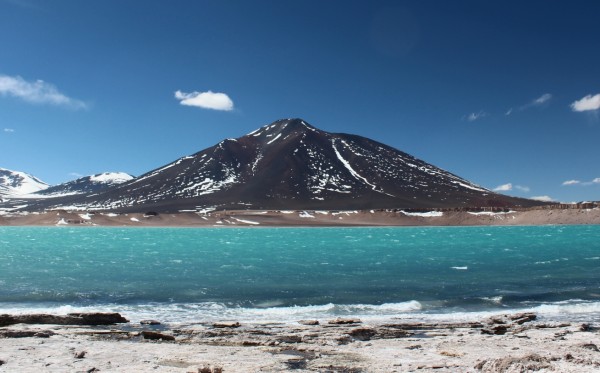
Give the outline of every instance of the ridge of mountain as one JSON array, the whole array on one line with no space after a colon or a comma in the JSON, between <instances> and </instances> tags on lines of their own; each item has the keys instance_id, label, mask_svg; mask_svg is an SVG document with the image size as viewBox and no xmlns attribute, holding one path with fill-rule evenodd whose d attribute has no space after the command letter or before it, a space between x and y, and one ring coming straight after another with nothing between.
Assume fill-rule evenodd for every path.
<instances>
[{"instance_id":1,"label":"ridge of mountain","mask_svg":"<svg viewBox=\"0 0 600 373\"><path fill-rule=\"evenodd\" d=\"M238 138L224 140L213 146L182 158L101 192L38 201L34 208L43 209L70 208L100 210L129 211L195 211L209 209L317 209L338 210L361 209L497 207L530 206L544 204L538 201L507 196L491 191L394 148L362 136L322 131L301 119L281 119Z\"/></svg>"}]
</instances>

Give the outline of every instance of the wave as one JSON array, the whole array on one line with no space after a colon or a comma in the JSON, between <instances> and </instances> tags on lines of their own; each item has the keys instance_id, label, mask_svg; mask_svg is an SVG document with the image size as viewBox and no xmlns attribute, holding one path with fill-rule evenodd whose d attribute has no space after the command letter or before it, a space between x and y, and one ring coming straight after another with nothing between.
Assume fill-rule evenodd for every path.
<instances>
[{"instance_id":1,"label":"wave","mask_svg":"<svg viewBox=\"0 0 600 373\"><path fill-rule=\"evenodd\" d=\"M293 322L303 319L325 319L339 317L359 317L366 320L371 319L391 318L397 315L420 311L422 311L422 304L415 300L401 303L387 303L379 305L358 304L342 305L330 303L323 305L255 308L232 306L214 302L196 303L175 303L169 304L153 303L133 305L113 304L89 306L54 305L16 305L5 307L0 306L0 313L18 314L29 313L41 313L64 314L76 312L118 312L134 322L146 319L156 319L166 323L202 323L223 320L233 320L251 322L284 322L282 323Z\"/></svg>"},{"instance_id":2,"label":"wave","mask_svg":"<svg viewBox=\"0 0 600 373\"><path fill-rule=\"evenodd\" d=\"M0 305L0 313L18 314L35 313L65 314L75 312L119 312L134 323L147 319L155 319L167 324L184 324L189 325L210 323L215 321L232 320L249 323L293 323L303 319L316 319L323 322L338 317L348 317L359 318L365 322L381 322L399 320L415 322L476 321L501 313L522 312L536 312L540 320L600 323L600 302L576 299L542 304L523 304L523 307L507 308L498 308L502 297L481 299L492 304L492 308L474 311L451 309L435 304L413 300L399 303L387 303L379 305L359 304L342 305L329 303L323 305L255 308L234 306L214 302L196 303L191 304L185 303L153 303L132 305L112 304L89 306L53 305Z\"/></svg>"}]
</instances>

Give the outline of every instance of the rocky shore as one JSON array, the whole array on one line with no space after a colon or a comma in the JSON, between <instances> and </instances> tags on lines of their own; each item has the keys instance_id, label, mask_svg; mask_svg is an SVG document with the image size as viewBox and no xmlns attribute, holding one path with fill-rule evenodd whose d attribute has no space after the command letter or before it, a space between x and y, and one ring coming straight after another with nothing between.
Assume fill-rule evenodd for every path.
<instances>
[{"instance_id":1,"label":"rocky shore","mask_svg":"<svg viewBox=\"0 0 600 373\"><path fill-rule=\"evenodd\" d=\"M381 323L368 323L358 319L302 320L288 324L251 324L229 321L183 325L164 325L158 320L147 320L137 323L130 323L118 314L26 315L0 315L0 372L130 372L134 371L214 373L227 372L455 372L523 372L527 371L594 372L600 370L600 328L595 324L540 321L533 312L492 316L482 320L441 323L407 322L397 318Z\"/></svg>"},{"instance_id":2,"label":"rocky shore","mask_svg":"<svg viewBox=\"0 0 600 373\"><path fill-rule=\"evenodd\" d=\"M269 211L247 210L215 211L188 211L173 213L158 213L150 211L143 213L92 212L86 211L51 211L39 213L0 211L0 226L124 226L147 227L262 227L318 226L476 226L541 225L565 225L600 224L600 207L596 203L587 205L562 205L523 209L453 209L445 210L403 210L399 209L379 210L326 211L310 210Z\"/></svg>"}]
</instances>

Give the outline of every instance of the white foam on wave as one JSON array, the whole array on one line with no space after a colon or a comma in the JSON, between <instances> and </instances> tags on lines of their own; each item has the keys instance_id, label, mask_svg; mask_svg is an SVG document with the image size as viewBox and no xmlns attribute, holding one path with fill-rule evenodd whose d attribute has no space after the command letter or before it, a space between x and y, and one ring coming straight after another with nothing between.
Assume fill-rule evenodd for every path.
<instances>
[{"instance_id":1,"label":"white foam on wave","mask_svg":"<svg viewBox=\"0 0 600 373\"><path fill-rule=\"evenodd\" d=\"M187 324L202 323L226 320L234 320L242 322L263 323L293 323L302 319L319 319L324 320L339 317L358 317L364 320L375 319L388 319L399 314L421 311L422 307L418 301L409 301L400 303L389 303L378 305L357 304L353 305L338 305L330 303L324 305L256 308L236 307L229 307L221 303L211 302L192 304L175 303L171 304L159 304L153 303L137 305L111 305L79 307L71 306L46 306L22 308L18 307L0 308L0 313L16 314L39 313L46 313L62 315L77 312L118 312L133 322L138 322L145 319L156 319L164 323L182 323Z\"/></svg>"},{"instance_id":2,"label":"white foam on wave","mask_svg":"<svg viewBox=\"0 0 600 373\"><path fill-rule=\"evenodd\" d=\"M0 304L0 313L13 314L47 313L61 315L77 312L118 312L134 323L147 319L155 319L167 324L202 324L226 320L247 323L274 323L293 324L302 319L316 319L324 323L336 317L347 317L358 318L365 322L392 322L396 321L427 322L466 322L479 321L494 315L521 312L535 312L540 320L600 323L600 301L587 301L574 299L565 301L520 308L506 308L482 311L442 312L443 310L429 310L421 303L415 300L398 303L389 303L378 305L359 304L349 305L338 305L330 303L324 305L256 308L234 307L214 302L191 304L174 303L170 304L161 304L153 303L137 305L120 305L114 304L99 306L85 306L79 307L66 305L58 306L5 307ZM501 297L487 298L492 303L498 304L502 301Z\"/></svg>"}]
</instances>

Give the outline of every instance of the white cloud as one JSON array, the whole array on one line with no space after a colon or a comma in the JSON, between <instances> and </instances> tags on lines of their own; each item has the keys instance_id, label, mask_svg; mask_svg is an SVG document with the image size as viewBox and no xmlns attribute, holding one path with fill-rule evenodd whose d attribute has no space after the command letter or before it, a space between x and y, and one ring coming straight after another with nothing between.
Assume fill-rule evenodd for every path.
<instances>
[{"instance_id":1,"label":"white cloud","mask_svg":"<svg viewBox=\"0 0 600 373\"><path fill-rule=\"evenodd\" d=\"M499 187L494 188L493 191L510 191L514 188L513 187L512 183L506 183L508 184L504 184L497 186Z\"/></svg>"},{"instance_id":2,"label":"white cloud","mask_svg":"<svg viewBox=\"0 0 600 373\"><path fill-rule=\"evenodd\" d=\"M534 196L530 198L530 199L538 201L547 202L552 202L555 200L549 196L545 195L543 196Z\"/></svg>"},{"instance_id":3,"label":"white cloud","mask_svg":"<svg viewBox=\"0 0 600 373\"><path fill-rule=\"evenodd\" d=\"M532 107L538 107L543 105L552 99L552 94L548 93L546 93L526 104L519 107L518 110L520 111L524 111ZM511 112L512 114L512 108L511 108L508 113L507 111L506 115L510 115Z\"/></svg>"},{"instance_id":4,"label":"white cloud","mask_svg":"<svg viewBox=\"0 0 600 373\"><path fill-rule=\"evenodd\" d=\"M591 111L600 109L600 93L593 96L590 94L572 103L570 106L572 110L576 112Z\"/></svg>"},{"instance_id":5,"label":"white cloud","mask_svg":"<svg viewBox=\"0 0 600 373\"><path fill-rule=\"evenodd\" d=\"M83 175L79 173L75 172L71 172L68 174L70 177L74 177L79 178L83 177Z\"/></svg>"},{"instance_id":6,"label":"white cloud","mask_svg":"<svg viewBox=\"0 0 600 373\"><path fill-rule=\"evenodd\" d=\"M535 105L536 106L544 104L552 98L552 95L548 93L546 93L544 94L538 98L532 101L531 105Z\"/></svg>"},{"instance_id":7,"label":"white cloud","mask_svg":"<svg viewBox=\"0 0 600 373\"><path fill-rule=\"evenodd\" d=\"M500 185L492 190L500 192L512 191L514 189L524 192L529 192L530 188L526 186L516 185L511 184L513 183L508 183Z\"/></svg>"},{"instance_id":8,"label":"white cloud","mask_svg":"<svg viewBox=\"0 0 600 373\"><path fill-rule=\"evenodd\" d=\"M578 180L568 180L562 183L563 186L578 185L584 186L588 186L600 184L600 177L596 178L592 179L594 180L582 182Z\"/></svg>"},{"instance_id":9,"label":"white cloud","mask_svg":"<svg viewBox=\"0 0 600 373\"><path fill-rule=\"evenodd\" d=\"M227 94L209 91L205 92L199 92L185 93L178 90L175 93L175 98L179 100L181 105L192 106L208 109L225 111L229 111L233 110L234 104Z\"/></svg>"},{"instance_id":10,"label":"white cloud","mask_svg":"<svg viewBox=\"0 0 600 373\"><path fill-rule=\"evenodd\" d=\"M508 116L512 114L513 113L513 109L512 107L510 108L505 112L505 116Z\"/></svg>"},{"instance_id":11,"label":"white cloud","mask_svg":"<svg viewBox=\"0 0 600 373\"><path fill-rule=\"evenodd\" d=\"M72 108L77 109L83 109L87 108L87 104L79 100L68 97L62 93L52 84L39 80L32 82L27 81L19 76L14 76L0 75L0 95L5 96L10 96L18 98L30 103L39 104L47 104Z\"/></svg>"},{"instance_id":12,"label":"white cloud","mask_svg":"<svg viewBox=\"0 0 600 373\"><path fill-rule=\"evenodd\" d=\"M485 111L481 110L480 111L476 113L474 112L467 115L463 116L463 119L465 119L470 122L472 122L485 117L488 115Z\"/></svg>"},{"instance_id":13,"label":"white cloud","mask_svg":"<svg viewBox=\"0 0 600 373\"><path fill-rule=\"evenodd\" d=\"M10 128L5 128L4 127L3 132L8 133L14 133L15 131L14 129Z\"/></svg>"}]
</instances>

